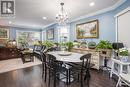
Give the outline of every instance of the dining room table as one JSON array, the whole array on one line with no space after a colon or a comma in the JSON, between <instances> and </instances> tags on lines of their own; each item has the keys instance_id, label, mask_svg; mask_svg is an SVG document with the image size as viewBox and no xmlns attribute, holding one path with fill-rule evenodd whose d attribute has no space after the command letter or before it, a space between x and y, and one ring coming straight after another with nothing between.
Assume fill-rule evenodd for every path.
<instances>
[{"instance_id":1,"label":"dining room table","mask_svg":"<svg viewBox=\"0 0 130 87\"><path fill-rule=\"evenodd\" d=\"M50 54L56 57L56 60L66 62L74 62L74 63L78 62L82 62L80 59L80 57L84 55L85 54L71 52L63 51L51 51L53 52L49 52L46 54Z\"/></svg>"}]
</instances>

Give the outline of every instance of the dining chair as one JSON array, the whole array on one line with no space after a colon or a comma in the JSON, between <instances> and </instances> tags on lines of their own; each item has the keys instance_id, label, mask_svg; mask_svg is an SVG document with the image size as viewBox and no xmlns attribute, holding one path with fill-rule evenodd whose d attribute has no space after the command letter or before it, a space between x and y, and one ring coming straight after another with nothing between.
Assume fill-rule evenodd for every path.
<instances>
[{"instance_id":1,"label":"dining chair","mask_svg":"<svg viewBox=\"0 0 130 87\"><path fill-rule=\"evenodd\" d=\"M42 60L41 57L42 59L42 54L46 48L46 46L44 45L34 45L33 51L34 55L35 56L41 60L42 61Z\"/></svg>"},{"instance_id":2,"label":"dining chair","mask_svg":"<svg viewBox=\"0 0 130 87\"><path fill-rule=\"evenodd\" d=\"M69 77L69 84L70 82L71 75L74 76L75 74L78 75L78 82L79 80L79 76L80 78L80 87L84 87L84 83L83 85L84 81L88 80L87 81L87 87L89 87L90 73L90 68L94 66L95 65L91 64L91 54L90 53L88 54L83 55L80 59L82 62L80 63L69 63L69 64L71 67Z\"/></svg>"},{"instance_id":3,"label":"dining chair","mask_svg":"<svg viewBox=\"0 0 130 87\"><path fill-rule=\"evenodd\" d=\"M64 63L60 61L57 61L55 56L48 54L47 53L46 64L46 68L48 71L48 85L50 85L51 78L53 78L54 82L53 86L56 87L56 80L59 79L61 80L62 79L66 78L67 85L68 85L69 77L68 79L69 75L68 70L66 67L66 65L64 65ZM60 78L58 77L62 74L64 77Z\"/></svg>"},{"instance_id":4,"label":"dining chair","mask_svg":"<svg viewBox=\"0 0 130 87\"><path fill-rule=\"evenodd\" d=\"M46 54L44 53L43 52L41 56L43 57L41 57L42 63L42 79L44 76L44 80L46 83L46 77L47 73L46 66Z\"/></svg>"}]
</instances>

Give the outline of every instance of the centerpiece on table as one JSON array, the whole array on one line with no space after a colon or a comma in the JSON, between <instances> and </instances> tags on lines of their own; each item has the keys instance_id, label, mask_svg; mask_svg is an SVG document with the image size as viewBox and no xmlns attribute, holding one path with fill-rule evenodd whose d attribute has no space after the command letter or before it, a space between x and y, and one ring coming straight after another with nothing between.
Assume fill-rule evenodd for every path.
<instances>
[{"instance_id":1,"label":"centerpiece on table","mask_svg":"<svg viewBox=\"0 0 130 87\"><path fill-rule=\"evenodd\" d=\"M73 42L66 42L66 46L68 51L70 52L74 46Z\"/></svg>"},{"instance_id":2,"label":"centerpiece on table","mask_svg":"<svg viewBox=\"0 0 130 87\"><path fill-rule=\"evenodd\" d=\"M122 62L128 62L129 60L129 53L127 49L126 48L122 48L120 49L119 50L119 57Z\"/></svg>"}]
</instances>

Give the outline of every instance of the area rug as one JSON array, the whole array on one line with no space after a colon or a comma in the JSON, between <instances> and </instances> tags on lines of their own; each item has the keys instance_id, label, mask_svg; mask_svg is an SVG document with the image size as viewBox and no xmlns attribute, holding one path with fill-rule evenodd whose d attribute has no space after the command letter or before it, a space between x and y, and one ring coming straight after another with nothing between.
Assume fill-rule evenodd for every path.
<instances>
[{"instance_id":1,"label":"area rug","mask_svg":"<svg viewBox=\"0 0 130 87\"><path fill-rule=\"evenodd\" d=\"M18 69L25 68L37 65L42 64L42 62L36 58L34 58L34 62L28 62L23 64L22 60L20 59L22 58L18 58L14 59L4 60L0 61L0 73L8 72L14 70Z\"/></svg>"}]
</instances>

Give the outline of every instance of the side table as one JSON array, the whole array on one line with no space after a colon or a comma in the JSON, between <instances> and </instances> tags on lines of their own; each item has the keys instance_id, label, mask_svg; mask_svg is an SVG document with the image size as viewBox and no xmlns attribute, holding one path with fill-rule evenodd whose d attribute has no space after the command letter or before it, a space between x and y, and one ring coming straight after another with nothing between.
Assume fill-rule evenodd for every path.
<instances>
[{"instance_id":1,"label":"side table","mask_svg":"<svg viewBox=\"0 0 130 87\"><path fill-rule=\"evenodd\" d=\"M34 62L34 56L33 51L27 50L25 50L21 52L22 59L23 63L30 62Z\"/></svg>"},{"instance_id":2,"label":"side table","mask_svg":"<svg viewBox=\"0 0 130 87\"><path fill-rule=\"evenodd\" d=\"M111 78L113 74L114 74L118 76L122 73L123 73L123 66L126 66L127 67L127 71L129 74L130 70L130 62L123 62L119 60L115 59L112 58L112 64L110 76ZM116 71L114 65L117 64L119 65L118 71Z\"/></svg>"}]
</instances>

